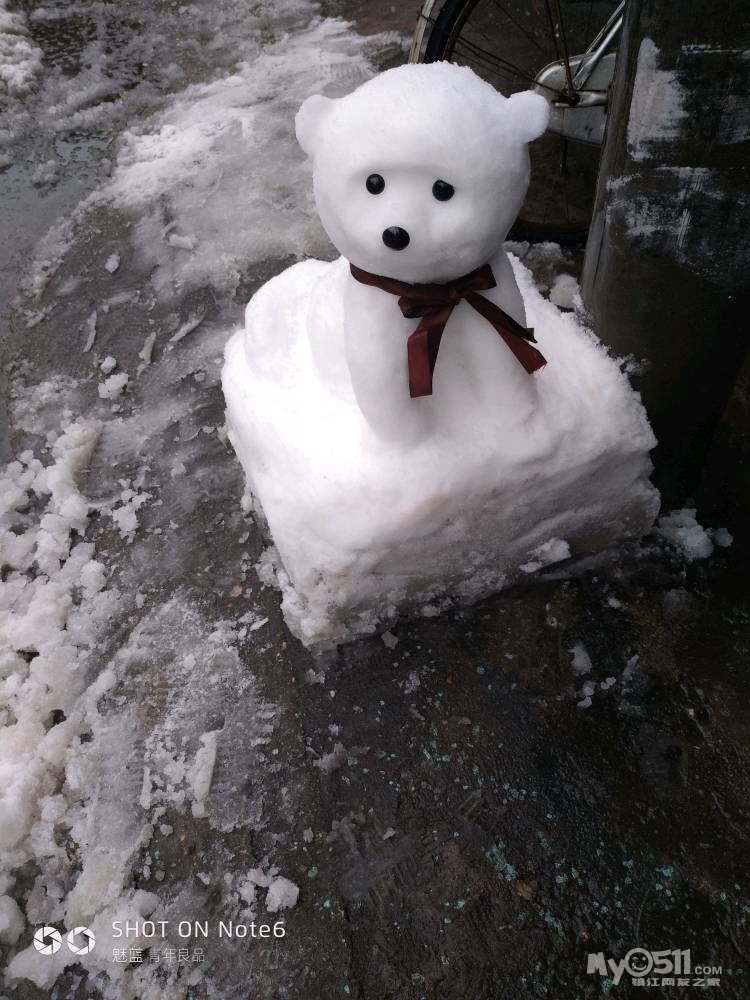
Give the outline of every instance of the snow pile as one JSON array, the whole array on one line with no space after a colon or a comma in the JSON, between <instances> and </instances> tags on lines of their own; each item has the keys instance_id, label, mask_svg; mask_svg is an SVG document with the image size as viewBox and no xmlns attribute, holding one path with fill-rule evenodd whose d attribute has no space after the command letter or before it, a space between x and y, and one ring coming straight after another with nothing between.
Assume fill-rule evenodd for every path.
<instances>
[{"instance_id":1,"label":"snow pile","mask_svg":"<svg viewBox=\"0 0 750 1000\"><path fill-rule=\"evenodd\" d=\"M26 20L20 12L9 12L7 0L0 0L0 96L3 89L11 96L22 96L32 88L36 76L42 71L42 53L31 41Z\"/></svg>"},{"instance_id":2,"label":"snow pile","mask_svg":"<svg viewBox=\"0 0 750 1000\"><path fill-rule=\"evenodd\" d=\"M8 466L0 482L0 549L5 570L0 589L0 777L0 892L13 884L9 872L33 858L44 867L32 896L30 919L36 919L39 905L46 907L45 919L59 920L61 894L58 873L67 866L66 850L55 840L54 831L67 809L59 790L64 770L82 732L90 670L96 663L97 641L119 604L117 592L105 590L105 567L94 558L94 544L81 540L87 526L90 506L78 488L77 479L90 457L101 431L98 423L68 420L51 447L52 463L46 466L29 451ZM17 916L5 902L6 935L17 932Z\"/></svg>"},{"instance_id":3,"label":"snow pile","mask_svg":"<svg viewBox=\"0 0 750 1000\"><path fill-rule=\"evenodd\" d=\"M49 989L66 967L79 962L92 974L107 972L103 991L107 997L136 996L153 1000L166 994L154 968L113 964L112 920L144 918L164 904L155 893L130 888L133 871L157 830L167 837L166 811L187 812L223 831L246 825L259 831L265 823L264 770L271 765L266 752L276 727L277 709L257 696L254 680L235 651L238 633L227 625L208 622L179 596L147 613L118 650L112 650L112 622L124 625L141 606L133 580L122 581L122 566L106 566L87 537L91 510L98 507L116 514L148 495L140 491L140 479L120 481L119 506L89 501L80 490L84 475L102 447L109 428L95 421L76 420L64 404L78 393L76 385L58 377L28 388L16 379L12 389L14 423L40 438L39 456L25 450L0 478L0 547L4 571L0 586L0 943L24 949L8 955L7 982L28 978L42 989ZM28 941L28 925L89 925L97 936L96 950L87 956L73 955L65 946L53 956L40 955ZM293 885L272 869L270 905L278 910L293 905ZM146 853L140 876L164 879L157 862ZM128 946L148 948L148 940L130 937ZM168 973L173 981L188 973L176 967ZM159 684L154 688L153 663L159 663ZM122 592L107 583L114 575ZM23 883L17 876L29 863ZM256 776L248 788L248 769Z\"/></svg>"}]
</instances>

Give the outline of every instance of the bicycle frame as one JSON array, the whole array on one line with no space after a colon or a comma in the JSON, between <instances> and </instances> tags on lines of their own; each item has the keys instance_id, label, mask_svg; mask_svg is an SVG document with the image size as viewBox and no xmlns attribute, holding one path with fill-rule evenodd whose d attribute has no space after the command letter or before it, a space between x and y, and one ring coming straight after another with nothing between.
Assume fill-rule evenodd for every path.
<instances>
[{"instance_id":1,"label":"bicycle frame","mask_svg":"<svg viewBox=\"0 0 750 1000\"><path fill-rule=\"evenodd\" d=\"M563 58L547 65L537 74L534 89L548 100L550 107L549 131L571 140L600 146L604 136L609 88L613 79L616 56L616 44L621 33L625 0L623 0L583 55Z\"/></svg>"},{"instance_id":2,"label":"bicycle frame","mask_svg":"<svg viewBox=\"0 0 750 1000\"><path fill-rule=\"evenodd\" d=\"M575 141L599 146L603 141L609 87L613 78L616 53L616 44L621 33L625 0L623 0L583 54L565 57L547 65L535 75L533 88L548 100L550 107L549 131ZM422 61L429 36L429 27L433 25L447 0L426 0L419 16L409 56L410 63Z\"/></svg>"}]
</instances>

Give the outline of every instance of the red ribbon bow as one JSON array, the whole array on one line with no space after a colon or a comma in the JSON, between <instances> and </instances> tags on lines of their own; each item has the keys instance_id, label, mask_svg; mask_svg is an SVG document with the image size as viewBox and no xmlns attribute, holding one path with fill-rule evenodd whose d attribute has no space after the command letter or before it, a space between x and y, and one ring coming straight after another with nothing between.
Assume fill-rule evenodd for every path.
<instances>
[{"instance_id":1,"label":"red ribbon bow","mask_svg":"<svg viewBox=\"0 0 750 1000\"><path fill-rule=\"evenodd\" d=\"M350 264L351 275L359 282L379 288L400 297L398 303L403 315L408 318L423 317L416 329L408 338L407 350L410 396L414 398L433 394L432 381L443 331L456 305L464 299L492 325L530 375L546 364L546 359L531 343L536 343L532 329L524 328L503 310L478 292L495 287L496 283L490 265L486 264L464 276L445 284L412 284L373 274Z\"/></svg>"}]
</instances>

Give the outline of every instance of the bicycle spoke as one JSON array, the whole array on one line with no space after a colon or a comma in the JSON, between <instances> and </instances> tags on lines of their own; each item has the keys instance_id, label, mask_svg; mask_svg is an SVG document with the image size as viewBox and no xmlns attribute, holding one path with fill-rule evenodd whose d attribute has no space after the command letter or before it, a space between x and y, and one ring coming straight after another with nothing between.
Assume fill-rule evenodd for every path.
<instances>
[{"instance_id":1,"label":"bicycle spoke","mask_svg":"<svg viewBox=\"0 0 750 1000\"><path fill-rule=\"evenodd\" d=\"M499 58L481 47L462 38L456 44L454 52L459 51L462 46L465 53L484 65L494 70L499 76L503 76L515 84L521 80L525 82L535 82L534 77L513 64ZM567 95L543 84L538 84L547 90L557 98L567 100Z\"/></svg>"},{"instance_id":2,"label":"bicycle spoke","mask_svg":"<svg viewBox=\"0 0 750 1000\"><path fill-rule=\"evenodd\" d=\"M461 57L464 63L473 67L481 67L484 71L485 77L488 71L492 76L496 77L508 87L514 87L518 82L517 75L506 68L499 66L497 62L468 49L468 47L463 55L460 51L461 42L454 51Z\"/></svg>"},{"instance_id":3,"label":"bicycle spoke","mask_svg":"<svg viewBox=\"0 0 750 1000\"><path fill-rule=\"evenodd\" d=\"M489 50L485 49L473 42L462 37L456 41L456 46L462 46L473 56L488 65L520 79L536 83L535 75L500 57ZM560 99L570 101L568 95L554 88L542 84L538 84ZM492 43L480 32L476 32L488 44Z\"/></svg>"},{"instance_id":4,"label":"bicycle spoke","mask_svg":"<svg viewBox=\"0 0 750 1000\"><path fill-rule=\"evenodd\" d=\"M566 222L570 224L570 210L568 186L567 180L568 172L567 160L568 160L568 141L563 137L562 140L562 164L563 190L565 209L565 214Z\"/></svg>"},{"instance_id":5,"label":"bicycle spoke","mask_svg":"<svg viewBox=\"0 0 750 1000\"><path fill-rule=\"evenodd\" d=\"M550 0L545 0L545 8L549 22L550 32L555 51L556 59L560 58L559 46L557 34L555 27L554 20L550 4Z\"/></svg>"},{"instance_id":6,"label":"bicycle spoke","mask_svg":"<svg viewBox=\"0 0 750 1000\"><path fill-rule=\"evenodd\" d=\"M542 55L546 58L547 54L544 48L540 43L536 35L526 29L520 21L512 15L507 8L496 0L492 0L492 5L507 17L530 42L539 50Z\"/></svg>"},{"instance_id":7,"label":"bicycle spoke","mask_svg":"<svg viewBox=\"0 0 750 1000\"><path fill-rule=\"evenodd\" d=\"M474 42L460 36L455 43L453 51L455 51L455 45L461 45L489 65L504 69L505 73L509 72L520 78L534 82L535 78L534 74L504 59L488 49L483 48ZM442 35L450 39L450 34L441 28L433 18L424 18L433 25L433 31ZM490 47L493 43L484 34L475 28L476 34ZM553 88L546 87L553 93L559 93Z\"/></svg>"},{"instance_id":8,"label":"bicycle spoke","mask_svg":"<svg viewBox=\"0 0 750 1000\"><path fill-rule=\"evenodd\" d=\"M554 0L557 9L561 40L563 51L563 55L568 91L571 97L574 93L573 83L566 37L561 7L560 0Z\"/></svg>"}]
</instances>

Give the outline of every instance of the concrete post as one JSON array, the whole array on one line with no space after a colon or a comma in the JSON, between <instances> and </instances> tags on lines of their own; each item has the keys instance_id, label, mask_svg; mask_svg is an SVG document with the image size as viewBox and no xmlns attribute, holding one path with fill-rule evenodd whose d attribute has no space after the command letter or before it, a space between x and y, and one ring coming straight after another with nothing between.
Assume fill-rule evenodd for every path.
<instances>
[{"instance_id":1,"label":"concrete post","mask_svg":"<svg viewBox=\"0 0 750 1000\"><path fill-rule=\"evenodd\" d=\"M750 18L744 2L700 0L676 4L668 0L628 0L582 283L583 298L599 335L616 353L647 362L633 383L641 392L659 442L654 454L655 478L666 507L677 504L694 490L717 422L728 399L750 339Z\"/></svg>"}]
</instances>

